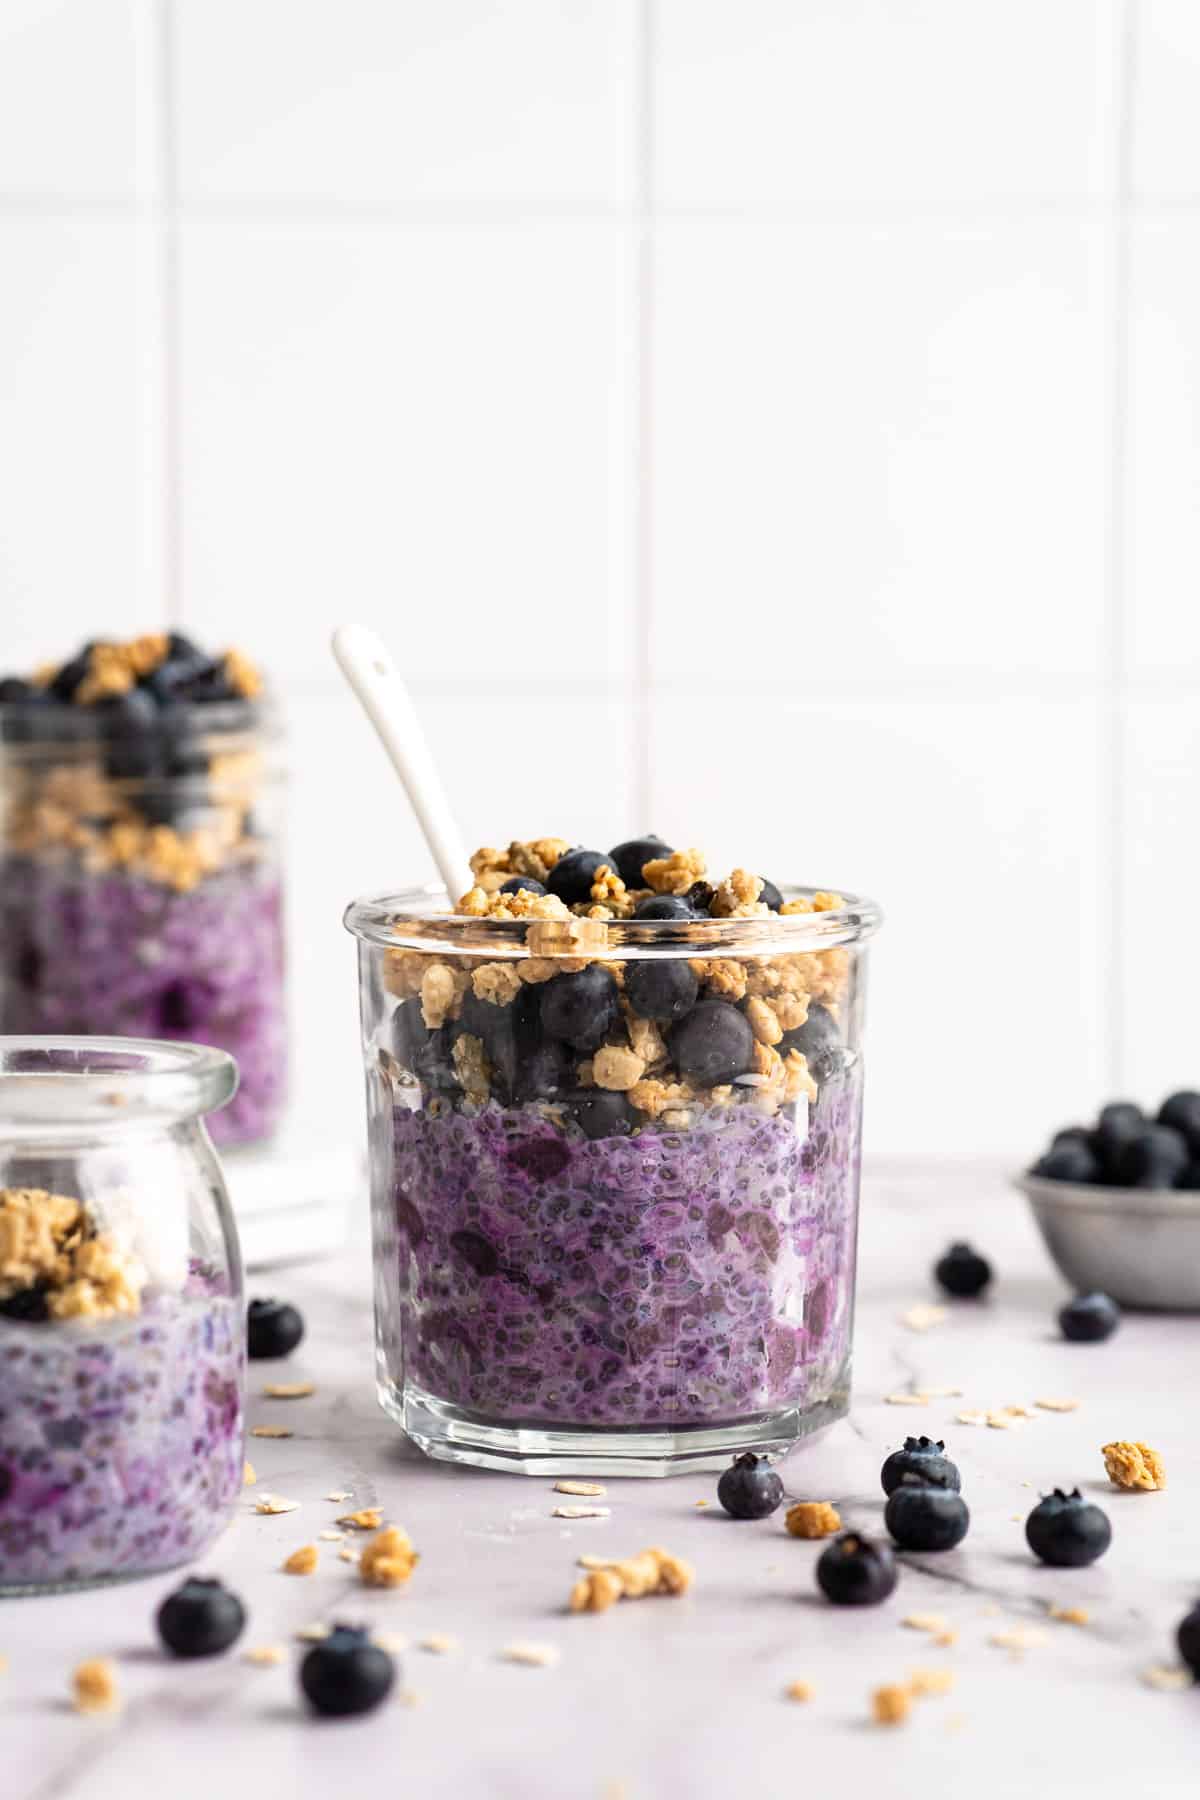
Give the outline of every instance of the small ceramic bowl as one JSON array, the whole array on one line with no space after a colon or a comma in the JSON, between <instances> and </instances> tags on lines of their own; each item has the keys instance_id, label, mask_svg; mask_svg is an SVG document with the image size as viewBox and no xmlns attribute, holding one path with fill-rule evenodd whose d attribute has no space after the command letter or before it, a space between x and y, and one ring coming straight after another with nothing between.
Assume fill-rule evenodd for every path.
<instances>
[{"instance_id":1,"label":"small ceramic bowl","mask_svg":"<svg viewBox=\"0 0 1200 1800\"><path fill-rule=\"evenodd\" d=\"M1049 1253L1066 1280L1078 1292L1102 1290L1124 1306L1172 1311L1200 1311L1200 1191L1134 1189L1077 1184L1020 1174L1014 1184L1026 1194Z\"/></svg>"}]
</instances>

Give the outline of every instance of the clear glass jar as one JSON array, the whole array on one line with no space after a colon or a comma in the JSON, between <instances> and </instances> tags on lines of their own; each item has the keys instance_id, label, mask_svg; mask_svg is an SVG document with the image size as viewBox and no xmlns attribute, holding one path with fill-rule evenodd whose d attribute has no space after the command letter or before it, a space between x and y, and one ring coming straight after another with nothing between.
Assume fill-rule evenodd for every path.
<instances>
[{"instance_id":1,"label":"clear glass jar","mask_svg":"<svg viewBox=\"0 0 1200 1800\"><path fill-rule=\"evenodd\" d=\"M273 1132L286 1099L288 1041L284 981L283 881L280 863L281 779L278 725L261 701L175 706L137 734L99 707L0 705L0 1032L134 1036L205 1043L229 1051L239 1063L240 1083L235 1102L213 1122L213 1138L223 1146L260 1141Z\"/></svg>"},{"instance_id":2,"label":"clear glass jar","mask_svg":"<svg viewBox=\"0 0 1200 1800\"><path fill-rule=\"evenodd\" d=\"M158 1572L194 1559L231 1517L243 1480L244 1317L241 1264L225 1186L202 1116L230 1100L238 1078L230 1056L210 1048L118 1039L0 1038L0 1595L59 1590Z\"/></svg>"},{"instance_id":3,"label":"clear glass jar","mask_svg":"<svg viewBox=\"0 0 1200 1800\"><path fill-rule=\"evenodd\" d=\"M874 903L850 896L834 909L697 921L484 920L438 913L444 894L421 890L355 902L345 919L358 941L372 1178L378 1392L384 1409L432 1456L541 1474L657 1474L722 1465L740 1448L783 1450L848 1410L859 1169L865 943L880 922ZM787 887L783 895L800 906L829 903L821 890Z\"/></svg>"}]
</instances>

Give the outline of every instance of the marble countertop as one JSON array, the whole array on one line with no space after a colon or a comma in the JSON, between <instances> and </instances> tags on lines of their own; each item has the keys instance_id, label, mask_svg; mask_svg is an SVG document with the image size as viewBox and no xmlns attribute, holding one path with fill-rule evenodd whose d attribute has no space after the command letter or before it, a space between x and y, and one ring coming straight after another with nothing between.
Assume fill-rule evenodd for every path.
<instances>
[{"instance_id":1,"label":"marble countertop","mask_svg":"<svg viewBox=\"0 0 1200 1800\"><path fill-rule=\"evenodd\" d=\"M303 1503L289 1516L255 1516L251 1498L203 1565L242 1593L252 1618L240 1649L214 1663L172 1665L157 1653L151 1616L177 1577L0 1606L0 1739L5 1800L232 1800L264 1794L327 1800L384 1781L388 1792L510 1800L727 1800L732 1794L833 1793L1096 1794L1126 1780L1155 1795L1196 1790L1200 1691L1156 1691L1140 1678L1149 1665L1173 1663L1173 1626L1200 1593L1200 1454L1190 1401L1200 1320L1131 1316L1107 1346L1065 1345L1052 1326L1062 1291L1019 1198L993 1168L933 1166L869 1172L864 1199L853 1415L784 1465L789 1496L834 1500L850 1525L881 1529L880 1462L907 1432L943 1434L962 1469L974 1525L961 1549L941 1556L906 1557L895 1596L872 1611L836 1610L817 1598L812 1571L820 1547L787 1538L781 1517L739 1525L716 1510L712 1476L608 1483L608 1520L555 1520L549 1480L439 1468L405 1447L373 1401L366 1244L252 1286L284 1292L304 1307L311 1328L285 1379L314 1379L315 1397L281 1404L259 1396L282 1365L251 1365L250 1421L287 1423L293 1438L250 1441L260 1486ZM297 1703L295 1629L333 1616L367 1619L412 1641L401 1662L405 1698L360 1721L311 1722ZM322 1497L340 1488L406 1526L423 1556L407 1592L367 1592L329 1544L315 1576L287 1577L279 1563L343 1510ZM694 1563L696 1586L685 1599L624 1603L604 1616L568 1617L563 1608L580 1552L627 1555L654 1543ZM1076 1483L1108 1508L1115 1536L1109 1555L1089 1571L1047 1571L1027 1554L1021 1523L1037 1491ZM953 1305L945 1323L918 1334L900 1316L932 1295L927 1269L950 1237L968 1235L993 1258L998 1274L989 1303ZM1123 1437L1146 1440L1164 1455L1172 1485L1160 1494L1119 1495L1106 1483L1098 1446ZM930 1666L954 1671L953 1692L918 1701L907 1723L890 1730L870 1722L870 1691ZM113 1657L125 1703L115 1717L80 1717L66 1702L71 1669L83 1657ZM1082 1403L1005 1431L955 1424L954 1412L1066 1396ZM556 1646L556 1667L522 1667L500 1660L501 1647L519 1638ZM958 1641L940 1648L900 1622L909 1612L944 1614ZM884 1403L898 1389L962 1388L919 1408ZM239 1650L264 1643L289 1646L283 1666L250 1666ZM1041 1638L1019 1653L988 1641L1016 1628ZM444 1656L417 1647L426 1634L452 1634L462 1647ZM1086 1626L1050 1619L1049 1606L1086 1608ZM783 1698L797 1678L814 1688L806 1705Z\"/></svg>"}]
</instances>

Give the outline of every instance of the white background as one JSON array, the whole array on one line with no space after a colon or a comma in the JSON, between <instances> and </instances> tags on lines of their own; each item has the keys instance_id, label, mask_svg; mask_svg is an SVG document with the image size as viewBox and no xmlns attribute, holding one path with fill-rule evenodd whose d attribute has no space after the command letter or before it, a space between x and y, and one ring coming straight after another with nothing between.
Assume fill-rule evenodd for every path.
<instances>
[{"instance_id":1,"label":"white background","mask_svg":"<svg viewBox=\"0 0 1200 1800\"><path fill-rule=\"evenodd\" d=\"M1145 1099L1199 1078L1195 893L1200 867L1200 5L1192 0L38 0L0 0L0 661L16 667L66 653L82 637L175 623L216 646L233 639L266 662L285 696L293 738L291 897L299 1110L341 1136L359 1130L353 950L338 921L350 895L432 873L384 760L338 686L326 648L331 624L355 616L380 627L404 662L471 842L554 832L599 848L646 828L772 874L872 892L889 913L873 974L867 1142L873 1150L1032 1153L1043 1131L1125 1089Z\"/></svg>"}]
</instances>

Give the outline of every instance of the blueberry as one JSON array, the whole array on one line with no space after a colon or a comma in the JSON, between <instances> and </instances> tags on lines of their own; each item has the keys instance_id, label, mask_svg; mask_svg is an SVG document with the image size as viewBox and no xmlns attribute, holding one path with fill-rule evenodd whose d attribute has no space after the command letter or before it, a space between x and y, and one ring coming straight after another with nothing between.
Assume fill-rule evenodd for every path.
<instances>
[{"instance_id":1,"label":"blueberry","mask_svg":"<svg viewBox=\"0 0 1200 1800\"><path fill-rule=\"evenodd\" d=\"M1159 1123L1181 1132L1188 1140L1194 1153L1200 1146L1200 1091L1182 1090L1171 1095L1162 1103L1157 1116Z\"/></svg>"},{"instance_id":2,"label":"blueberry","mask_svg":"<svg viewBox=\"0 0 1200 1800\"><path fill-rule=\"evenodd\" d=\"M958 1491L961 1486L960 1472L955 1464L944 1454L945 1443L923 1436L906 1438L903 1449L891 1452L881 1468L881 1481L885 1494L891 1495L906 1475L916 1475L924 1485Z\"/></svg>"},{"instance_id":3,"label":"blueberry","mask_svg":"<svg viewBox=\"0 0 1200 1800\"><path fill-rule=\"evenodd\" d=\"M694 921L697 915L688 898L681 896L659 895L641 900L635 908L633 916L635 920L668 921Z\"/></svg>"},{"instance_id":4,"label":"blueberry","mask_svg":"<svg viewBox=\"0 0 1200 1800\"><path fill-rule=\"evenodd\" d=\"M164 742L164 763L166 775L173 780L205 777L210 771L210 757L196 731L195 716L191 708L172 704L161 713L161 726Z\"/></svg>"},{"instance_id":5,"label":"blueberry","mask_svg":"<svg viewBox=\"0 0 1200 1800\"><path fill-rule=\"evenodd\" d=\"M608 860L628 888L640 888L646 885L643 874L645 862L670 857L673 848L653 833L645 837L626 841L614 847L609 854Z\"/></svg>"},{"instance_id":6,"label":"blueberry","mask_svg":"<svg viewBox=\"0 0 1200 1800\"><path fill-rule=\"evenodd\" d=\"M1157 1124L1146 1127L1137 1135L1126 1140L1115 1155L1112 1166L1117 1185L1145 1189L1160 1189L1173 1187L1189 1162L1188 1144L1182 1133L1167 1126Z\"/></svg>"},{"instance_id":7,"label":"blueberry","mask_svg":"<svg viewBox=\"0 0 1200 1800\"><path fill-rule=\"evenodd\" d=\"M1181 1658L1197 1677L1200 1677L1200 1605L1196 1605L1186 1614L1178 1627L1176 1637L1177 1645Z\"/></svg>"},{"instance_id":8,"label":"blueberry","mask_svg":"<svg viewBox=\"0 0 1200 1800\"><path fill-rule=\"evenodd\" d=\"M710 915L713 902L716 896L716 889L711 883L701 880L694 883L683 897L694 913L699 916Z\"/></svg>"},{"instance_id":9,"label":"blueberry","mask_svg":"<svg viewBox=\"0 0 1200 1800\"><path fill-rule=\"evenodd\" d=\"M924 1484L919 1475L908 1473L890 1495L885 1511L886 1528L900 1548L919 1551L938 1551L953 1548L966 1536L970 1521L968 1509L959 1492Z\"/></svg>"},{"instance_id":10,"label":"blueberry","mask_svg":"<svg viewBox=\"0 0 1200 1800\"><path fill-rule=\"evenodd\" d=\"M525 876L514 876L504 882L498 891L502 893L514 894L520 891L525 891L535 896L544 895L547 891L545 885L533 878Z\"/></svg>"},{"instance_id":11,"label":"blueberry","mask_svg":"<svg viewBox=\"0 0 1200 1800\"><path fill-rule=\"evenodd\" d=\"M178 665L178 674L173 667L174 690L180 697L190 702L204 705L232 701L239 698L227 675L223 658L201 658L196 664Z\"/></svg>"},{"instance_id":12,"label":"blueberry","mask_svg":"<svg viewBox=\"0 0 1200 1800\"><path fill-rule=\"evenodd\" d=\"M558 976L543 985L541 1004L541 1026L546 1036L569 1044L575 1049L586 1053L599 1047L619 1016L618 991L612 975L599 964L591 964L581 971Z\"/></svg>"},{"instance_id":13,"label":"blueberry","mask_svg":"<svg viewBox=\"0 0 1200 1800\"><path fill-rule=\"evenodd\" d=\"M1177 1185L1180 1189L1190 1190L1194 1191L1200 1189L1200 1162L1194 1161L1188 1165L1179 1178Z\"/></svg>"},{"instance_id":14,"label":"blueberry","mask_svg":"<svg viewBox=\"0 0 1200 1800\"><path fill-rule=\"evenodd\" d=\"M40 711L51 711L54 702L48 692L18 677L5 677L0 682L0 708L7 709L0 721L0 740L16 743L28 742L37 738L39 721L36 715Z\"/></svg>"},{"instance_id":15,"label":"blueberry","mask_svg":"<svg viewBox=\"0 0 1200 1800\"><path fill-rule=\"evenodd\" d=\"M410 1068L428 1099L452 1095L460 1092L461 1085L453 1060L454 1037L450 1029L444 1026L428 1033L424 1042L413 1054Z\"/></svg>"},{"instance_id":16,"label":"blueberry","mask_svg":"<svg viewBox=\"0 0 1200 1800\"><path fill-rule=\"evenodd\" d=\"M183 1658L195 1658L218 1654L231 1646L244 1630L246 1615L242 1602L217 1579L190 1577L161 1603L156 1616L158 1633L166 1648L174 1655Z\"/></svg>"},{"instance_id":17,"label":"blueberry","mask_svg":"<svg viewBox=\"0 0 1200 1800\"><path fill-rule=\"evenodd\" d=\"M699 1003L670 1033L670 1051L678 1072L699 1086L714 1086L728 1083L750 1070L754 1056L754 1036L748 1021L736 1007L724 1001L715 1000Z\"/></svg>"},{"instance_id":18,"label":"blueberry","mask_svg":"<svg viewBox=\"0 0 1200 1800\"><path fill-rule=\"evenodd\" d=\"M56 700L64 702L73 701L77 690L90 672L93 643L89 642L77 655L61 666L49 684L47 692Z\"/></svg>"},{"instance_id":19,"label":"blueberry","mask_svg":"<svg viewBox=\"0 0 1200 1800\"><path fill-rule=\"evenodd\" d=\"M390 1028L393 1051L398 1061L405 1067L412 1067L415 1059L428 1040L429 1032L424 1023L420 998L413 996L399 1004L392 1016Z\"/></svg>"},{"instance_id":20,"label":"blueberry","mask_svg":"<svg viewBox=\"0 0 1200 1800\"><path fill-rule=\"evenodd\" d=\"M202 977L192 978L184 977L168 985L159 995L157 1009L159 1030L166 1035L175 1036L200 1028L211 1015L217 997L213 985Z\"/></svg>"},{"instance_id":21,"label":"blueberry","mask_svg":"<svg viewBox=\"0 0 1200 1800\"><path fill-rule=\"evenodd\" d=\"M15 676L0 677L0 704L28 703L37 692L32 683Z\"/></svg>"},{"instance_id":22,"label":"blueberry","mask_svg":"<svg viewBox=\"0 0 1200 1800\"><path fill-rule=\"evenodd\" d=\"M985 1258L964 1242L954 1242L934 1266L935 1279L948 1294L959 1298L974 1298L981 1294L992 1279L992 1268Z\"/></svg>"},{"instance_id":23,"label":"blueberry","mask_svg":"<svg viewBox=\"0 0 1200 1800\"><path fill-rule=\"evenodd\" d=\"M1058 1142L1034 1164L1031 1172L1040 1178L1074 1183L1093 1184L1101 1180L1101 1168L1094 1152L1088 1142L1072 1137Z\"/></svg>"},{"instance_id":24,"label":"blueberry","mask_svg":"<svg viewBox=\"0 0 1200 1800\"><path fill-rule=\"evenodd\" d=\"M766 905L772 911L777 913L781 910L783 903L783 895L776 885L766 878L760 878L764 882L759 897L760 902Z\"/></svg>"},{"instance_id":25,"label":"blueberry","mask_svg":"<svg viewBox=\"0 0 1200 1800\"><path fill-rule=\"evenodd\" d=\"M818 1003L812 1002L809 1007L808 1015L803 1024L787 1032L778 1046L780 1053L785 1055L794 1048L805 1056L811 1073L819 1082L836 1071L841 1062L842 1042L837 1024L829 1010Z\"/></svg>"},{"instance_id":26,"label":"blueberry","mask_svg":"<svg viewBox=\"0 0 1200 1800\"><path fill-rule=\"evenodd\" d=\"M527 984L520 988L512 1001L505 1005L496 1005L477 996L469 989L464 997L460 1018L451 1033L453 1040L464 1031L481 1039L490 1062L498 1089L506 1096L512 1096L521 1083L522 1072L539 1042L539 995L537 987ZM552 1064L549 1058L542 1060L542 1073L549 1074Z\"/></svg>"},{"instance_id":27,"label":"blueberry","mask_svg":"<svg viewBox=\"0 0 1200 1800\"><path fill-rule=\"evenodd\" d=\"M719 1503L731 1517L743 1520L764 1518L775 1512L782 1502L784 1493L782 1480L772 1467L769 1458L750 1452L745 1452L735 1457L732 1466L720 1476L717 1491Z\"/></svg>"},{"instance_id":28,"label":"blueberry","mask_svg":"<svg viewBox=\"0 0 1200 1800\"><path fill-rule=\"evenodd\" d=\"M45 1286L37 1284L18 1289L0 1301L0 1316L24 1323L40 1323L46 1321L49 1315Z\"/></svg>"},{"instance_id":29,"label":"blueberry","mask_svg":"<svg viewBox=\"0 0 1200 1800\"><path fill-rule=\"evenodd\" d=\"M827 1599L838 1605L871 1605L881 1603L894 1591L899 1571L890 1545L850 1532L839 1536L826 1547L816 1565L817 1582Z\"/></svg>"},{"instance_id":30,"label":"blueberry","mask_svg":"<svg viewBox=\"0 0 1200 1800\"><path fill-rule=\"evenodd\" d=\"M568 1115L590 1140L629 1135L633 1125L632 1107L624 1093L595 1088L577 1090L568 1096L564 1106Z\"/></svg>"},{"instance_id":31,"label":"blueberry","mask_svg":"<svg viewBox=\"0 0 1200 1800\"><path fill-rule=\"evenodd\" d=\"M498 1271L500 1264L499 1254L490 1240L478 1231L465 1228L453 1232L449 1239L450 1246L479 1277L490 1277Z\"/></svg>"},{"instance_id":32,"label":"blueberry","mask_svg":"<svg viewBox=\"0 0 1200 1800\"><path fill-rule=\"evenodd\" d=\"M1079 1142L1091 1147L1093 1134L1088 1128L1081 1126L1071 1126L1057 1131L1053 1136L1051 1142L1052 1148L1068 1142Z\"/></svg>"},{"instance_id":33,"label":"blueberry","mask_svg":"<svg viewBox=\"0 0 1200 1800\"><path fill-rule=\"evenodd\" d=\"M600 866L611 863L608 856L599 852L578 848L564 852L548 875L546 885L548 891L569 906L590 901L591 885Z\"/></svg>"},{"instance_id":34,"label":"blueberry","mask_svg":"<svg viewBox=\"0 0 1200 1800\"><path fill-rule=\"evenodd\" d=\"M321 1716L342 1717L358 1715L371 1711L385 1699L394 1685L397 1667L389 1653L371 1641L365 1629L336 1624L328 1636L311 1648L302 1659L299 1674L302 1691L311 1708Z\"/></svg>"},{"instance_id":35,"label":"blueberry","mask_svg":"<svg viewBox=\"0 0 1200 1800\"><path fill-rule=\"evenodd\" d=\"M1108 1518L1100 1507L1083 1499L1077 1488L1070 1494L1056 1488L1032 1509L1026 1521L1025 1532L1030 1548L1041 1561L1059 1567L1081 1567L1096 1561L1109 1547L1112 1533Z\"/></svg>"},{"instance_id":36,"label":"blueberry","mask_svg":"<svg viewBox=\"0 0 1200 1800\"><path fill-rule=\"evenodd\" d=\"M152 775L159 768L161 747L155 736L160 714L154 700L143 690L134 687L128 692L100 702L93 708L106 743L104 758L104 770L112 780L140 780Z\"/></svg>"},{"instance_id":37,"label":"blueberry","mask_svg":"<svg viewBox=\"0 0 1200 1800\"><path fill-rule=\"evenodd\" d=\"M250 1300L247 1311L247 1354L252 1359L274 1359L286 1356L298 1346L305 1333L304 1318L294 1305L270 1298Z\"/></svg>"},{"instance_id":38,"label":"blueberry","mask_svg":"<svg viewBox=\"0 0 1200 1800\"><path fill-rule=\"evenodd\" d=\"M558 1099L571 1084L572 1075L570 1058L566 1046L553 1041L547 1041L529 1050L518 1059L511 1091L515 1100L519 1102Z\"/></svg>"},{"instance_id":39,"label":"blueberry","mask_svg":"<svg viewBox=\"0 0 1200 1800\"><path fill-rule=\"evenodd\" d=\"M198 663L207 660L193 640L183 633L172 631L168 636L167 653L164 664L168 667Z\"/></svg>"},{"instance_id":40,"label":"blueberry","mask_svg":"<svg viewBox=\"0 0 1200 1800\"><path fill-rule=\"evenodd\" d=\"M696 1001L699 985L688 961L681 957L648 961L631 960L626 964L625 995L634 1012L644 1018L660 1021L678 1020L693 1007Z\"/></svg>"},{"instance_id":41,"label":"blueberry","mask_svg":"<svg viewBox=\"0 0 1200 1800\"><path fill-rule=\"evenodd\" d=\"M1106 1178L1112 1178L1112 1165L1124 1144L1144 1129L1146 1122L1142 1109L1132 1102L1113 1102L1101 1109L1093 1139L1093 1148Z\"/></svg>"},{"instance_id":42,"label":"blueberry","mask_svg":"<svg viewBox=\"0 0 1200 1800\"><path fill-rule=\"evenodd\" d=\"M1116 1302L1102 1291L1077 1296L1063 1306L1058 1315L1058 1322L1063 1336L1072 1342L1096 1342L1105 1340L1114 1333L1120 1322L1120 1310Z\"/></svg>"}]
</instances>

